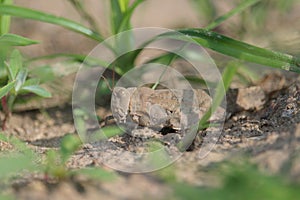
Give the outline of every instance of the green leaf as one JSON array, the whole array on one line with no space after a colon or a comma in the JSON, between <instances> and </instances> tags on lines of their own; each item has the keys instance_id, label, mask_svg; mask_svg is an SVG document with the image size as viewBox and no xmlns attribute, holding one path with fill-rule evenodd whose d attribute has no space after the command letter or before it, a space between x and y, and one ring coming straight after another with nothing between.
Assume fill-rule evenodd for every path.
<instances>
[{"instance_id":1,"label":"green leaf","mask_svg":"<svg viewBox=\"0 0 300 200\"><path fill-rule=\"evenodd\" d=\"M175 52L171 52L169 53L165 53L154 58L147 61L146 63L159 63L165 65L169 65L177 56Z\"/></svg>"},{"instance_id":2,"label":"green leaf","mask_svg":"<svg viewBox=\"0 0 300 200\"><path fill-rule=\"evenodd\" d=\"M129 3L131 1L127 0L119 0L119 4L122 12L124 12L128 9Z\"/></svg>"},{"instance_id":3,"label":"green leaf","mask_svg":"<svg viewBox=\"0 0 300 200\"><path fill-rule=\"evenodd\" d=\"M25 82L28 74L28 70L26 68L22 68L18 73L16 79L15 91L18 92L21 88Z\"/></svg>"},{"instance_id":4,"label":"green leaf","mask_svg":"<svg viewBox=\"0 0 300 200\"><path fill-rule=\"evenodd\" d=\"M45 172L52 176L56 177L54 178L62 179L66 177L68 173L66 168L64 164L61 162L61 158L59 153L57 150L51 149L46 152L46 159Z\"/></svg>"},{"instance_id":5,"label":"green leaf","mask_svg":"<svg viewBox=\"0 0 300 200\"><path fill-rule=\"evenodd\" d=\"M92 39L99 41L103 41L103 37L99 34L82 25L71 20L49 14L31 9L14 6L8 5L0 5L0 14L3 15L10 15L12 16L24 18L36 20L53 24L61 26L84 35Z\"/></svg>"},{"instance_id":6,"label":"green leaf","mask_svg":"<svg viewBox=\"0 0 300 200\"><path fill-rule=\"evenodd\" d=\"M199 129L202 129L206 127L206 124L209 119L211 116L221 104L223 100L233 78L236 73L239 66L239 63L237 62L230 62L228 64L223 72L222 77L222 81L219 82L216 88L215 94L213 98L211 107L208 110L200 120L199 123Z\"/></svg>"},{"instance_id":7,"label":"green leaf","mask_svg":"<svg viewBox=\"0 0 300 200\"><path fill-rule=\"evenodd\" d=\"M11 18L10 16L1 16L0 14L0 36L9 32L10 28ZM13 1L11 0L2 0L1 2L0 0L0 4L4 4L9 5L13 4Z\"/></svg>"},{"instance_id":8,"label":"green leaf","mask_svg":"<svg viewBox=\"0 0 300 200\"><path fill-rule=\"evenodd\" d=\"M88 4L83 1L84 0L68 0L69 3L73 6L76 11L80 16L81 17L81 21L83 20L88 22L91 27L97 32L100 32L99 27L98 29L97 23L94 18L91 14L84 6Z\"/></svg>"},{"instance_id":9,"label":"green leaf","mask_svg":"<svg viewBox=\"0 0 300 200\"><path fill-rule=\"evenodd\" d=\"M35 57L28 60L28 62L33 62L38 60L58 58L64 58L69 59L69 60L78 62L83 63L89 66L95 66L97 65L106 66L104 67L109 66L109 63L107 63L94 57L89 56L81 54L75 54L63 53L60 53L56 54L51 54L43 56ZM49 66L47 66L48 68L52 68ZM38 72L39 74L41 73L39 72ZM45 66L42 67L46 67L46 66Z\"/></svg>"},{"instance_id":10,"label":"green leaf","mask_svg":"<svg viewBox=\"0 0 300 200\"><path fill-rule=\"evenodd\" d=\"M89 142L93 142L98 141L105 140L108 138L114 137L115 136L124 134L124 127L118 126L107 126L93 132L94 133L90 135L88 139ZM78 127L82 130L85 130L84 123L82 122L85 122L77 117L76 127Z\"/></svg>"},{"instance_id":11,"label":"green leaf","mask_svg":"<svg viewBox=\"0 0 300 200\"><path fill-rule=\"evenodd\" d=\"M24 86L22 87L20 92L24 91L33 93L39 96L46 98L50 98L52 96L51 93L41 87L37 85L30 85L28 86Z\"/></svg>"},{"instance_id":12,"label":"green leaf","mask_svg":"<svg viewBox=\"0 0 300 200\"><path fill-rule=\"evenodd\" d=\"M40 42L33 40L17 35L13 34L5 34L0 37L0 45L3 46L9 46L7 47L14 46L26 46L34 44L38 44ZM0 10L2 6L0 4Z\"/></svg>"},{"instance_id":13,"label":"green leaf","mask_svg":"<svg viewBox=\"0 0 300 200\"><path fill-rule=\"evenodd\" d=\"M36 78L30 78L32 79L27 79L23 85L24 86L39 85L40 81L40 79Z\"/></svg>"},{"instance_id":14,"label":"green leaf","mask_svg":"<svg viewBox=\"0 0 300 200\"><path fill-rule=\"evenodd\" d=\"M284 70L296 72L300 73L300 58L291 55L278 52L262 48L239 41L217 33L203 29L182 29L178 31L186 36L179 36L177 32L173 33L171 32L161 35L161 37L168 37L190 42L193 41L185 37L188 36L194 40L197 43L203 46L211 49L220 53L237 58L241 60L247 61L259 64L270 66L275 68L279 68Z\"/></svg>"},{"instance_id":15,"label":"green leaf","mask_svg":"<svg viewBox=\"0 0 300 200\"><path fill-rule=\"evenodd\" d=\"M99 181L112 181L116 179L117 177L117 175L113 172L107 171L103 169L99 168L83 168L85 169L80 169L75 171L76 174L84 175L91 179Z\"/></svg>"},{"instance_id":16,"label":"green leaf","mask_svg":"<svg viewBox=\"0 0 300 200\"><path fill-rule=\"evenodd\" d=\"M27 156L22 154L10 153L10 154L3 157L0 157L0 178L2 179L5 177L7 177L15 175L15 174L20 172L25 169L29 170L30 169L34 169L35 167L35 166L31 157L27 157Z\"/></svg>"},{"instance_id":17,"label":"green leaf","mask_svg":"<svg viewBox=\"0 0 300 200\"><path fill-rule=\"evenodd\" d=\"M17 74L22 67L23 63L22 65L22 56L20 52L16 49L14 49L10 57L10 65L8 66L7 67L8 72L10 80L15 80L17 75Z\"/></svg>"},{"instance_id":18,"label":"green leaf","mask_svg":"<svg viewBox=\"0 0 300 200\"><path fill-rule=\"evenodd\" d=\"M60 151L62 159L62 162L65 163L72 154L79 148L82 143L79 137L78 137L74 135L70 135L71 134L64 136L64 137L61 142Z\"/></svg>"},{"instance_id":19,"label":"green leaf","mask_svg":"<svg viewBox=\"0 0 300 200\"><path fill-rule=\"evenodd\" d=\"M15 85L15 81L9 83L8 84L0 89L0 99L4 96L8 94L14 87Z\"/></svg>"},{"instance_id":20,"label":"green leaf","mask_svg":"<svg viewBox=\"0 0 300 200\"><path fill-rule=\"evenodd\" d=\"M240 13L249 7L253 5L259 1L262 1L260 0L245 0L233 9L227 13L219 17L212 22L208 25L206 27L207 30L210 30L218 26L223 22L227 20L229 18L235 15Z\"/></svg>"},{"instance_id":21,"label":"green leaf","mask_svg":"<svg viewBox=\"0 0 300 200\"><path fill-rule=\"evenodd\" d=\"M17 138L13 136L12 137L8 137L3 134L0 134L0 140L2 140L11 144L12 144L17 151L22 152L22 154L27 156L28 157L32 157L36 155L34 151L24 142Z\"/></svg>"},{"instance_id":22,"label":"green leaf","mask_svg":"<svg viewBox=\"0 0 300 200\"><path fill-rule=\"evenodd\" d=\"M108 138L113 137L118 135L122 135L124 132L121 127L117 126L106 126L108 127L101 128L101 130L106 137Z\"/></svg>"},{"instance_id":23,"label":"green leaf","mask_svg":"<svg viewBox=\"0 0 300 200\"><path fill-rule=\"evenodd\" d=\"M36 166L33 161L37 158L36 155L31 148L30 148L22 141L14 137L8 137L0 132L0 140L7 142L15 147L13 148L18 152L11 152L7 154L3 155L0 156L0 178L3 179L4 177L8 177L20 172L23 170L35 170Z\"/></svg>"},{"instance_id":24,"label":"green leaf","mask_svg":"<svg viewBox=\"0 0 300 200\"><path fill-rule=\"evenodd\" d=\"M148 63L153 63L153 62L162 64L163 65L168 66L175 60L179 57L176 53L177 52L173 52L171 53L167 53L157 57L147 62ZM152 88L154 91L159 84L160 84L161 80L161 79L166 72L167 68L165 68L165 69L160 75L155 83L152 87Z\"/></svg>"},{"instance_id":25,"label":"green leaf","mask_svg":"<svg viewBox=\"0 0 300 200\"><path fill-rule=\"evenodd\" d=\"M141 4L144 0L136 0L131 7L126 10L126 12L123 12L120 18L120 21L116 26L115 34L120 33L124 31L128 31L127 32L126 34L116 35L115 46L116 50L119 52L125 52L129 51L133 48L134 44L134 37L133 33L130 29L132 28L131 23L130 21L133 13L137 6Z\"/></svg>"},{"instance_id":26,"label":"green leaf","mask_svg":"<svg viewBox=\"0 0 300 200\"><path fill-rule=\"evenodd\" d=\"M111 26L112 34L117 34L123 18L123 13L121 9L121 7L119 3L119 0L111 0L110 2L111 10L110 8L111 12Z\"/></svg>"},{"instance_id":27,"label":"green leaf","mask_svg":"<svg viewBox=\"0 0 300 200\"><path fill-rule=\"evenodd\" d=\"M131 24L130 21L135 10L139 5L145 1L146 0L136 0L128 10L125 11L121 19L121 22L118 28L117 33L119 33L123 31L128 30L131 28Z\"/></svg>"},{"instance_id":28,"label":"green leaf","mask_svg":"<svg viewBox=\"0 0 300 200\"><path fill-rule=\"evenodd\" d=\"M224 70L222 74L223 84L224 82L224 88L226 92L228 90L231 83L240 65L240 63L236 61L232 61L227 64L225 69ZM219 91L224 89L218 87L220 87L218 84L216 91L217 96L218 94L223 92ZM221 102L221 100L217 101L220 102ZM222 99L224 97L223 95Z\"/></svg>"}]
</instances>

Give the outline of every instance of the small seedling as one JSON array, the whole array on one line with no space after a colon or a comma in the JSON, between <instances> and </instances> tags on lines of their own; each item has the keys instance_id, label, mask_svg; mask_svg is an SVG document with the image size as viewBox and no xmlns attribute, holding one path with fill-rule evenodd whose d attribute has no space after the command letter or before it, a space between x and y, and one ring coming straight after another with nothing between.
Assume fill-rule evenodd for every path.
<instances>
[{"instance_id":1,"label":"small seedling","mask_svg":"<svg viewBox=\"0 0 300 200\"><path fill-rule=\"evenodd\" d=\"M61 179L65 178L70 174L66 165L68 160L73 153L77 150L78 150L81 145L81 142L79 138L73 135L68 135L63 138L62 137L60 148L59 150L49 150L46 155L45 172L47 176L49 175L55 178Z\"/></svg>"},{"instance_id":2,"label":"small seedling","mask_svg":"<svg viewBox=\"0 0 300 200\"><path fill-rule=\"evenodd\" d=\"M30 78L28 74L28 70L23 64L23 58L20 52L16 49L12 51L10 57L9 62L4 62L4 66L6 70L7 77L2 77L2 79L6 80L0 90L0 97L1 101L2 109L5 115L2 125L2 129L5 130L7 121L11 115L14 103L18 95L23 94L33 93L39 96L47 98L47 97L51 97L51 94L46 90L39 86L39 79L34 78Z\"/></svg>"},{"instance_id":3,"label":"small seedling","mask_svg":"<svg viewBox=\"0 0 300 200\"><path fill-rule=\"evenodd\" d=\"M0 154L0 179L3 180L15 175L21 172L26 171L26 173L45 173L45 181L48 181L48 178L58 179L59 180L68 178L72 176L83 175L89 178L97 180L101 180L105 181L112 180L116 178L116 174L105 170L100 168L94 168L76 169L72 170L68 168L67 163L71 156L81 147L82 143L80 139L77 136L69 134L63 137L61 141L60 148L55 150L55 149L48 150L45 158L41 159L40 155L37 153L25 143L15 137L8 137L0 133L0 140L8 143L13 146L13 150L9 151L4 154Z\"/></svg>"}]
</instances>

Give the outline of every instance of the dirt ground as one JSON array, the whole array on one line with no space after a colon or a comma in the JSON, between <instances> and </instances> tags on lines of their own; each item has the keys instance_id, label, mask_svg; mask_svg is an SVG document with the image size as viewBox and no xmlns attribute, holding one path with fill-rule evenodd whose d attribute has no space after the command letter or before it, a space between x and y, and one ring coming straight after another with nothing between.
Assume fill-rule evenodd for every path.
<instances>
[{"instance_id":1,"label":"dirt ground","mask_svg":"<svg viewBox=\"0 0 300 200\"><path fill-rule=\"evenodd\" d=\"M199 158L199 152L202 144L201 140L194 143L192 148L184 153L172 166L175 170L176 180L197 186L210 187L217 187L221 183L217 173L211 171L212 166L224 161L249 159L259 166L260 170L267 174L286 174L290 180L300 182L300 156L299 152L300 140L300 80L297 74L284 72L272 72L265 76L251 87L230 89L227 98L227 119L221 134L212 150L205 158ZM113 181L100 181L90 180L83 177L77 177L59 182L46 182L42 174L29 174L12 181L12 185L6 185L4 190L15 195L17 199L100 199L104 198L111 199L176 199L170 186L162 181L155 172L138 174L121 172L117 171L117 178ZM55 102L51 108L35 109L27 109L21 108L14 113L8 125L6 134L17 136L42 155L49 149L58 148L62 137L67 134L76 134L73 121L70 92L61 100L50 100ZM26 52L29 56L37 56L48 53L61 52L88 53L96 44L80 36L50 25L40 26L42 24L29 21L16 20L12 31L33 39L42 40L43 44L37 46ZM94 145L87 145L82 147L71 159L67 166L71 168L82 168L91 166L102 167L108 171L114 171L105 165L110 155L99 151ZM60 1L45 4L45 1L31 2L27 4L22 1L15 1L19 4L52 12L58 15L65 13L75 14L67 4ZM126 149L135 148L136 140L132 140L127 134L122 136L116 136L114 142L120 148ZM168 17L164 20L145 20L144 24L168 27L177 26ZM180 11L178 16L181 20L179 24L185 24L189 22L191 26L198 26L202 23L197 20L197 16L185 16ZM110 111L99 107L98 113L103 117ZM71 77L66 90L70 91L72 87L72 79ZM179 1L186 10L191 9L183 1ZM205 131L198 133L199 138L207 136ZM1 150L12 148L0 143ZM99 24L106 25L104 20L100 20ZM78 43L86 44L77 49ZM156 24L152 21L160 21L162 24ZM143 22L136 21L136 26ZM64 38L74 38L68 41ZM100 10L105 8L98 6ZM155 12L150 9L149 13Z\"/></svg>"},{"instance_id":2,"label":"dirt ground","mask_svg":"<svg viewBox=\"0 0 300 200\"><path fill-rule=\"evenodd\" d=\"M290 73L288 81L284 75L276 73L265 77L257 86L243 89L236 89L229 92L228 99L236 99L229 103L228 112L232 114L225 123L222 133L212 151L204 158L199 158L199 153L201 149L201 142L195 142L192 149L186 152L171 166L175 168L176 180L194 185L214 187L219 184L220 179L209 170L212 166L225 160L243 159L248 158L259 166L261 170L268 174L280 174L284 172L294 181L299 181L300 177L299 147L300 139L300 114L299 110L300 88L300 82L296 75L291 79ZM155 173L131 174L119 172L117 180L110 182L97 182L84 179L67 180L62 182L46 183L41 175L29 175L20 180L15 180L12 189L19 199L59 199L66 195L72 199L89 199L109 197L109 199L140 199L145 197L150 198L165 199L172 195L172 190L168 185L161 182ZM64 107L17 113L14 114L9 124L7 133L12 134L25 141L42 155L47 149L59 147L61 137L68 133L75 134L71 109L67 103ZM91 145L84 147L73 156L69 163L69 168L80 168L92 166L107 168L107 159L113 159L114 155L110 152L103 152L97 147ZM137 140L133 140L127 135L115 137L114 142L125 150L136 148ZM251 110L254 104L262 106L259 110ZM255 96L256 100L249 102L248 95ZM198 134L202 137L206 137L205 131ZM80 183L80 189L75 185Z\"/></svg>"}]
</instances>

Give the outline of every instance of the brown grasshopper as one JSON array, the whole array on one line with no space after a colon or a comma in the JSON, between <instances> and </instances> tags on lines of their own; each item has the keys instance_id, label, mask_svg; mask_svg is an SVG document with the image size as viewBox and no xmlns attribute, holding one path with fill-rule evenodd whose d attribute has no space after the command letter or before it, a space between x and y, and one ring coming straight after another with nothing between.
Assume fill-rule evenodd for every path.
<instances>
[{"instance_id":1,"label":"brown grasshopper","mask_svg":"<svg viewBox=\"0 0 300 200\"><path fill-rule=\"evenodd\" d=\"M186 129L191 125L197 123L211 105L212 99L204 90L198 89L189 90L171 89L163 89L155 90L145 87L133 87L131 88L115 87L112 95L111 106L113 114L118 123L129 125L132 125L133 127L142 126L160 130L165 127L171 127L175 129Z\"/></svg>"}]
</instances>

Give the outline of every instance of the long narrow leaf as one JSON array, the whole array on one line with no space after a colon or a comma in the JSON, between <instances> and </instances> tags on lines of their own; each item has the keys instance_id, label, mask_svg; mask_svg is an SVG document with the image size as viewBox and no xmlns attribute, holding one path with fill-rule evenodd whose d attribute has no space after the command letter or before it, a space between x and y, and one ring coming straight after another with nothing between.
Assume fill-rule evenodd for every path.
<instances>
[{"instance_id":1,"label":"long narrow leaf","mask_svg":"<svg viewBox=\"0 0 300 200\"><path fill-rule=\"evenodd\" d=\"M129 0L118 0L119 2L120 7L122 12L125 12L127 9L129 5Z\"/></svg>"},{"instance_id":2,"label":"long narrow leaf","mask_svg":"<svg viewBox=\"0 0 300 200\"><path fill-rule=\"evenodd\" d=\"M223 22L234 15L235 15L243 11L247 8L253 5L259 1L262 1L260 0L244 0L244 1L233 9L231 10L227 13L219 17L212 22L208 25L207 25L206 29L209 30L210 30L218 26Z\"/></svg>"},{"instance_id":3,"label":"long narrow leaf","mask_svg":"<svg viewBox=\"0 0 300 200\"><path fill-rule=\"evenodd\" d=\"M15 85L15 81L14 81L10 83L0 89L0 99L4 96L8 94L9 93L12 88L13 90L13 88Z\"/></svg>"},{"instance_id":4,"label":"long narrow leaf","mask_svg":"<svg viewBox=\"0 0 300 200\"><path fill-rule=\"evenodd\" d=\"M272 67L300 73L300 58L291 55L278 52L262 48L242 42L214 32L203 29L183 29L178 31L185 35L190 37L197 43L203 46L211 49L220 53L230 56L243 60ZM185 37L179 37L177 32L174 33L171 32L161 35L161 37L168 37L191 42L191 40Z\"/></svg>"},{"instance_id":5,"label":"long narrow leaf","mask_svg":"<svg viewBox=\"0 0 300 200\"><path fill-rule=\"evenodd\" d=\"M8 33L10 29L11 17L9 16L1 16L0 14L0 36L4 34L7 34ZM0 2L0 4L9 5L10 5L14 2L11 0L4 0Z\"/></svg>"},{"instance_id":6,"label":"long narrow leaf","mask_svg":"<svg viewBox=\"0 0 300 200\"><path fill-rule=\"evenodd\" d=\"M119 0L112 0L110 1L111 9L111 26L112 32L113 34L117 34L123 18L123 13L121 7L120 3L119 5Z\"/></svg>"},{"instance_id":7,"label":"long narrow leaf","mask_svg":"<svg viewBox=\"0 0 300 200\"><path fill-rule=\"evenodd\" d=\"M37 44L40 42L33 40L17 35L13 34L5 34L0 37L0 46L9 46L7 47L14 46L26 46L36 44ZM1 5L0 8L1 10Z\"/></svg>"},{"instance_id":8,"label":"long narrow leaf","mask_svg":"<svg viewBox=\"0 0 300 200\"><path fill-rule=\"evenodd\" d=\"M10 15L12 16L24 18L36 20L49 23L58 25L82 34L88 36L88 37L101 42L103 41L103 37L99 34L80 24L65 18L59 17L49 14L31 9L14 6L8 5L0 5L0 14L3 15Z\"/></svg>"},{"instance_id":9,"label":"long narrow leaf","mask_svg":"<svg viewBox=\"0 0 300 200\"><path fill-rule=\"evenodd\" d=\"M118 28L118 32L120 32L130 29L131 25L130 27L130 20L135 10L139 5L145 1L146 0L136 0L133 4L125 13L122 18L122 20L119 27Z\"/></svg>"},{"instance_id":10,"label":"long narrow leaf","mask_svg":"<svg viewBox=\"0 0 300 200\"><path fill-rule=\"evenodd\" d=\"M115 28L116 28L116 33L120 33L124 31L129 31L125 34L122 34L117 36L116 41L115 39L116 50L120 52L125 52L129 51L133 48L134 44L134 36L132 31L129 30L132 28L131 23L130 21L133 13L137 6L141 4L144 0L135 0L132 5L124 11L121 12L123 13L119 13L120 15L120 19L118 19L118 23ZM119 2L122 2L122 0L119 0ZM121 60L121 64L123 61L124 60Z\"/></svg>"},{"instance_id":11,"label":"long narrow leaf","mask_svg":"<svg viewBox=\"0 0 300 200\"><path fill-rule=\"evenodd\" d=\"M95 58L93 57L81 54L73 54L63 53L59 53L57 54L51 54L43 56L35 57L28 60L28 62L33 62L39 60L47 59L60 58L65 58L74 61L78 62L83 63L89 66L109 66L109 63L106 62Z\"/></svg>"},{"instance_id":12,"label":"long narrow leaf","mask_svg":"<svg viewBox=\"0 0 300 200\"><path fill-rule=\"evenodd\" d=\"M213 98L212 104L210 108L199 121L199 129L205 128L206 127L206 123L209 119L211 116L221 104L225 96L226 92L229 87L232 80L237 71L239 64L235 62L230 62L232 63L229 63L223 72L222 77L222 81L219 82L216 88L215 95Z\"/></svg>"},{"instance_id":13,"label":"long narrow leaf","mask_svg":"<svg viewBox=\"0 0 300 200\"><path fill-rule=\"evenodd\" d=\"M100 32L100 31L95 20L94 19L86 9L84 5L85 5L83 1L81 0L68 0L71 4L76 10L79 15L80 15L82 19L86 20L90 25L92 28L98 32Z\"/></svg>"}]
</instances>

